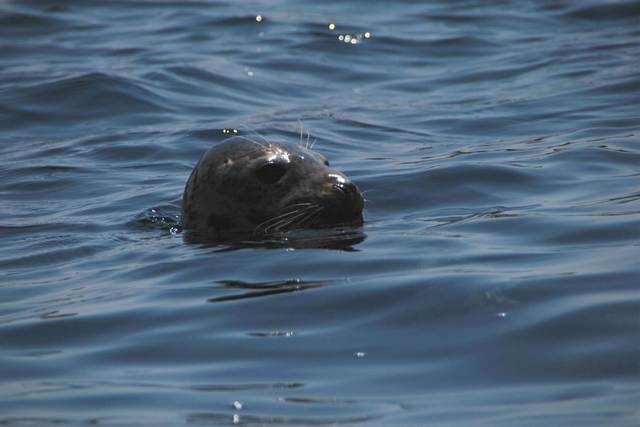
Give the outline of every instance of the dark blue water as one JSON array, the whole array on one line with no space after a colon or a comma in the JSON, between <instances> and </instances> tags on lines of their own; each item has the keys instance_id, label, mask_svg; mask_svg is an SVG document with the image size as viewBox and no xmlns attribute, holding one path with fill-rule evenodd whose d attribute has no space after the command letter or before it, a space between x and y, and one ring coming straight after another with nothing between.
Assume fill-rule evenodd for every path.
<instances>
[{"instance_id":1,"label":"dark blue water","mask_svg":"<svg viewBox=\"0 0 640 427\"><path fill-rule=\"evenodd\" d=\"M638 426L640 416L640 1L316 1L188 2L132 1L110 2L6 1L0 7L0 425L174 426L179 425ZM227 138L224 128L290 142L309 141L363 189L367 200L362 237L346 244L298 246L285 240L273 245L196 245L185 240L179 226L181 192L192 167L207 148Z\"/></svg>"}]
</instances>

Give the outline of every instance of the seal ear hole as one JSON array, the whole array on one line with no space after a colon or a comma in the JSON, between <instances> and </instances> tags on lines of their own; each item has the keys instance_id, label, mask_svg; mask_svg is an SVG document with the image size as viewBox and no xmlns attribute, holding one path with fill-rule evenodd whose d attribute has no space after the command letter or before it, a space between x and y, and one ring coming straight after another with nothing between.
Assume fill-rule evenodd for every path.
<instances>
[{"instance_id":1,"label":"seal ear hole","mask_svg":"<svg viewBox=\"0 0 640 427\"><path fill-rule=\"evenodd\" d=\"M284 176L287 171L287 169L285 165L278 163L269 163L259 168L256 172L256 176L262 183L267 184L274 184L280 180Z\"/></svg>"}]
</instances>

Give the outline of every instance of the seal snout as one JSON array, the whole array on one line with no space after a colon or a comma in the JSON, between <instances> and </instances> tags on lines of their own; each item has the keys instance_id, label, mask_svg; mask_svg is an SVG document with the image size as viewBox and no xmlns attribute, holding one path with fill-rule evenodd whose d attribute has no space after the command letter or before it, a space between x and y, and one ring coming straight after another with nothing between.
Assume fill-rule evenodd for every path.
<instances>
[{"instance_id":1,"label":"seal snout","mask_svg":"<svg viewBox=\"0 0 640 427\"><path fill-rule=\"evenodd\" d=\"M362 223L362 212L364 205L364 200L362 194L355 184L342 174L331 173L329 174L331 189L331 196L326 206L327 220L330 223Z\"/></svg>"},{"instance_id":2,"label":"seal snout","mask_svg":"<svg viewBox=\"0 0 640 427\"><path fill-rule=\"evenodd\" d=\"M356 185L351 182L335 184L332 186L340 193L341 193L347 206L351 206L357 209L362 209L363 199L361 194Z\"/></svg>"}]
</instances>

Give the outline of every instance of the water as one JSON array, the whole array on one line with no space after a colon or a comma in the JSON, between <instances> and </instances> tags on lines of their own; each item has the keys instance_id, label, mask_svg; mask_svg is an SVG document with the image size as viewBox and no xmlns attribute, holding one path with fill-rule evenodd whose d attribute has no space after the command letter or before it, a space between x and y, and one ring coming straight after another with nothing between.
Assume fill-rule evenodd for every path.
<instances>
[{"instance_id":1,"label":"water","mask_svg":"<svg viewBox=\"0 0 640 427\"><path fill-rule=\"evenodd\" d=\"M404 2L268 0L247 2L75 2L7 1L0 10L0 425L174 425L633 426L640 424L640 4L636 1L458 1ZM222 130L235 128L246 134L297 142L308 133L316 148L356 182L366 194L365 225L351 242L297 246L290 241L248 245L193 244L179 231L180 196L189 172L204 150L228 137Z\"/></svg>"}]
</instances>

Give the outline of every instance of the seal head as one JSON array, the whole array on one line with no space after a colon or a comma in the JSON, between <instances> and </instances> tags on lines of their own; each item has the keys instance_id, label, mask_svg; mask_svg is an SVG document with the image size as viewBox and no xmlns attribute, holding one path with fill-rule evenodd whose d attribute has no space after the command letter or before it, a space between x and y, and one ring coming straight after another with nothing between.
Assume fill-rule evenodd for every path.
<instances>
[{"instance_id":1,"label":"seal head","mask_svg":"<svg viewBox=\"0 0 640 427\"><path fill-rule=\"evenodd\" d=\"M235 136L208 150L202 157L192 172L186 184L183 196L182 217L184 229L225 235L236 233L265 234L297 228L312 228L362 224L363 197L357 187L343 174L329 167L329 163L325 157L307 148L295 145L257 141L243 136Z\"/></svg>"}]
</instances>

